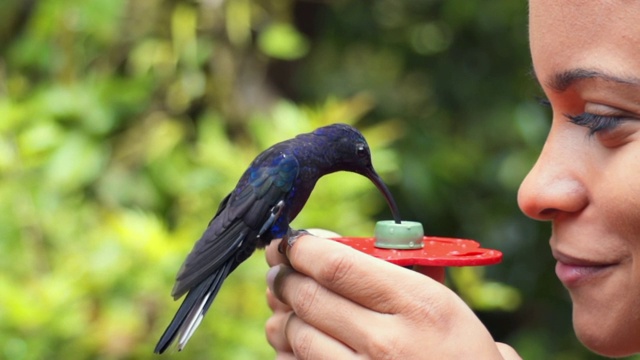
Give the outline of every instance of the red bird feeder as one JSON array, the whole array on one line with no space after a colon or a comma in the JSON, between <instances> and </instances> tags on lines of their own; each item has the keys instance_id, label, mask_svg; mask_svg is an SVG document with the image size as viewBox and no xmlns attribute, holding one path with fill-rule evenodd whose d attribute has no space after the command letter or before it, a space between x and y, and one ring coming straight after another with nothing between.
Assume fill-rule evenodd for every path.
<instances>
[{"instance_id":1,"label":"red bird feeder","mask_svg":"<svg viewBox=\"0 0 640 360\"><path fill-rule=\"evenodd\" d=\"M450 266L477 266L498 264L502 259L502 253L497 250L481 248L479 243L473 240L466 239L424 236L422 225L417 222L403 222L399 224L392 221L381 221L376 224L375 237L344 237L333 239L365 253L397 265L406 267L421 266L439 268Z\"/></svg>"}]
</instances>

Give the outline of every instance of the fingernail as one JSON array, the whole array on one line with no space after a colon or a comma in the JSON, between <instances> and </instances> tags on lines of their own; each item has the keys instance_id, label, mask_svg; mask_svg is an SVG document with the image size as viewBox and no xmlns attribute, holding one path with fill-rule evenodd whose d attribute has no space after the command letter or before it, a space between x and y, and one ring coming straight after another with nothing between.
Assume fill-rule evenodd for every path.
<instances>
[{"instance_id":1,"label":"fingernail","mask_svg":"<svg viewBox=\"0 0 640 360\"><path fill-rule=\"evenodd\" d=\"M269 269L266 276L266 281L269 289L273 292L274 290L274 283L275 279L279 272L281 268L281 264L274 266Z\"/></svg>"},{"instance_id":2,"label":"fingernail","mask_svg":"<svg viewBox=\"0 0 640 360\"><path fill-rule=\"evenodd\" d=\"M288 241L283 240L282 239L278 245L278 252L286 256Z\"/></svg>"}]
</instances>

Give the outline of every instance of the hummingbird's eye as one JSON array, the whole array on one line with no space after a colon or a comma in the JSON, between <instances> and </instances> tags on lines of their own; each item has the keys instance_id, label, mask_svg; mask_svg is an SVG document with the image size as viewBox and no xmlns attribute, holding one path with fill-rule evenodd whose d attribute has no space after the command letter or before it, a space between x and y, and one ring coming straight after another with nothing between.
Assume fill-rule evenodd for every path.
<instances>
[{"instance_id":1,"label":"hummingbird's eye","mask_svg":"<svg viewBox=\"0 0 640 360\"><path fill-rule=\"evenodd\" d=\"M362 158L367 157L369 156L369 152L367 147L363 144L358 144L356 147L356 152L357 156Z\"/></svg>"}]
</instances>

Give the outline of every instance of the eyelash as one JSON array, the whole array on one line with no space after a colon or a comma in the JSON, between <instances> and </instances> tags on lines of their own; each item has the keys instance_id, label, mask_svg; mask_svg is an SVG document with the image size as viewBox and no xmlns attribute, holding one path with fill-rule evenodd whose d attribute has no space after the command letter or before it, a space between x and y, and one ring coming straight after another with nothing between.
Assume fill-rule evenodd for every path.
<instances>
[{"instance_id":1,"label":"eyelash","mask_svg":"<svg viewBox=\"0 0 640 360\"><path fill-rule=\"evenodd\" d=\"M539 104L544 106L547 107L551 107L551 104L549 100L548 99L544 97L536 96L535 99Z\"/></svg>"},{"instance_id":2,"label":"eyelash","mask_svg":"<svg viewBox=\"0 0 640 360\"><path fill-rule=\"evenodd\" d=\"M610 130L618 126L623 119L621 117L611 116L606 116L585 112L578 115L573 115L565 114L569 121L577 125L587 127L589 130L589 135L592 136L601 131ZM550 101L545 98L537 98L538 102L542 105L549 107L551 106Z\"/></svg>"},{"instance_id":3,"label":"eyelash","mask_svg":"<svg viewBox=\"0 0 640 360\"><path fill-rule=\"evenodd\" d=\"M607 116L590 113L586 112L578 115L571 115L565 114L566 117L573 123L577 125L587 127L589 130L589 135L591 136L601 131L611 130L620 124L623 118L614 116Z\"/></svg>"}]
</instances>

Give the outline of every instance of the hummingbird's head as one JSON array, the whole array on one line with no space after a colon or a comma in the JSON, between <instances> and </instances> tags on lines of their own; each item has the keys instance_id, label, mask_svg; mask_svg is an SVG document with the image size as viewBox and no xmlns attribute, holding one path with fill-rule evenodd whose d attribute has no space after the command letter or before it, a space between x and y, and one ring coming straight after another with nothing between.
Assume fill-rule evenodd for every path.
<instances>
[{"instance_id":1,"label":"hummingbird's head","mask_svg":"<svg viewBox=\"0 0 640 360\"><path fill-rule=\"evenodd\" d=\"M364 175L374 171L371 159L371 153L365 137L358 130L351 126L346 124L334 124L316 129L313 133L316 137L320 139L321 146L318 147L322 157L325 158L331 172L338 171L346 171L355 172Z\"/></svg>"},{"instance_id":2,"label":"hummingbird's head","mask_svg":"<svg viewBox=\"0 0 640 360\"><path fill-rule=\"evenodd\" d=\"M365 138L358 130L351 126L346 124L333 124L315 130L313 134L323 137L327 143L323 147L324 156L330 164L330 172L339 171L347 171L360 174L370 179L383 194L391 210L396 222L400 223L400 215L396 204L390 192L380 177L375 170L372 164L370 149Z\"/></svg>"}]
</instances>

